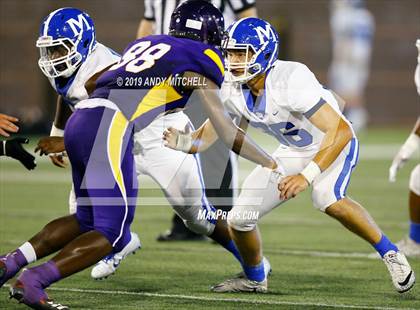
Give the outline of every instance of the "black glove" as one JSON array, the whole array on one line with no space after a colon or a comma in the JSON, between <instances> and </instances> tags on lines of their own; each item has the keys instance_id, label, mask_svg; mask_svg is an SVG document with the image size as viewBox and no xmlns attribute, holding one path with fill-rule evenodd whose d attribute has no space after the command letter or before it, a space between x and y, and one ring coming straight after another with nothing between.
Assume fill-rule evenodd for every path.
<instances>
[{"instance_id":1,"label":"black glove","mask_svg":"<svg viewBox=\"0 0 420 310\"><path fill-rule=\"evenodd\" d=\"M0 142L1 148L0 154L11 157L19 161L29 170L33 170L36 166L35 157L29 153L23 148L22 144L27 144L30 140L26 138L16 138L9 140Z\"/></svg>"}]
</instances>

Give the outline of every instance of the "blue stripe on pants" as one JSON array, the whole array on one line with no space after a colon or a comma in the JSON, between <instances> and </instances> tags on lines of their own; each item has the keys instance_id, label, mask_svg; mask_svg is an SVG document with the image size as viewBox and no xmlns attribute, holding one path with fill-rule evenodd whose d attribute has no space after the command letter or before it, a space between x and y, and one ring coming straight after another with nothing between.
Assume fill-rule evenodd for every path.
<instances>
[{"instance_id":1,"label":"blue stripe on pants","mask_svg":"<svg viewBox=\"0 0 420 310\"><path fill-rule=\"evenodd\" d=\"M349 173L350 174L351 174L358 160L358 142L356 138L353 138L351 141L350 149L349 153L346 158L345 161L343 168L335 184L334 188L334 192L337 200L339 200L343 198L346 192L350 179ZM342 188L347 176L349 176L345 185L345 188L342 195L341 190ZM356 156L356 160L353 164L352 163L355 158Z\"/></svg>"}]
</instances>

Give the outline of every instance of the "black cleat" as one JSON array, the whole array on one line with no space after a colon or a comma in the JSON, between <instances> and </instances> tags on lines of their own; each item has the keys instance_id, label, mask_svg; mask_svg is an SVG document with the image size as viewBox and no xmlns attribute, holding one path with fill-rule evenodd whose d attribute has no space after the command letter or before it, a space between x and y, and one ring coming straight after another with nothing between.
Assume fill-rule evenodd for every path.
<instances>
[{"instance_id":1,"label":"black cleat","mask_svg":"<svg viewBox=\"0 0 420 310\"><path fill-rule=\"evenodd\" d=\"M9 293L9 297L10 299L14 298L15 299L20 303L22 303L33 309L38 310L69 310L70 308L66 306L56 303L53 300L49 299L45 299L47 300L42 299L35 303L29 303L25 301L24 296L25 295L24 288L21 282L17 281L10 289Z\"/></svg>"},{"instance_id":2,"label":"black cleat","mask_svg":"<svg viewBox=\"0 0 420 310\"><path fill-rule=\"evenodd\" d=\"M168 231L166 232L161 234L157 237L157 241L161 242L180 241L203 241L207 240L207 237L203 235L199 235L191 232L184 233L184 232L180 233L172 231Z\"/></svg>"}]
</instances>

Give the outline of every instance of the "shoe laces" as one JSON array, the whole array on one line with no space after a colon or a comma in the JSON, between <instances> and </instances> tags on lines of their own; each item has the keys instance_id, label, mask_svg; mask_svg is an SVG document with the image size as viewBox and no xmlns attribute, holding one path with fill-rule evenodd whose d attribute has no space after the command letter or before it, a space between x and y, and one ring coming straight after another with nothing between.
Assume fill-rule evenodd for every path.
<instances>
[{"instance_id":1,"label":"shoe laces","mask_svg":"<svg viewBox=\"0 0 420 310\"><path fill-rule=\"evenodd\" d=\"M114 254L111 254L107 256L102 260L107 264L112 263L114 267L118 267L122 259L123 258L118 255Z\"/></svg>"},{"instance_id":2,"label":"shoe laces","mask_svg":"<svg viewBox=\"0 0 420 310\"><path fill-rule=\"evenodd\" d=\"M108 255L104 258L103 259L104 262L107 263L114 260L114 256L116 255L113 254L109 254L111 255Z\"/></svg>"},{"instance_id":3,"label":"shoe laces","mask_svg":"<svg viewBox=\"0 0 420 310\"><path fill-rule=\"evenodd\" d=\"M390 268L391 266L392 271L398 273L398 275L402 275L404 274L403 265L398 259L397 253L391 253L386 256L386 260L389 264Z\"/></svg>"}]
</instances>

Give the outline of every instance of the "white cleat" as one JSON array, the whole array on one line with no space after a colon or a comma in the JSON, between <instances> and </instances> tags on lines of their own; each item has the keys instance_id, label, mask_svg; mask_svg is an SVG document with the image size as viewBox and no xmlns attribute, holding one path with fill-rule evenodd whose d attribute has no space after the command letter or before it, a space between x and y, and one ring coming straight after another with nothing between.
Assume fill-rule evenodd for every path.
<instances>
[{"instance_id":1,"label":"white cleat","mask_svg":"<svg viewBox=\"0 0 420 310\"><path fill-rule=\"evenodd\" d=\"M399 251L403 253L406 257L420 258L420 244L411 239L408 235L405 238L396 243L397 248L398 246Z\"/></svg>"},{"instance_id":2,"label":"white cleat","mask_svg":"<svg viewBox=\"0 0 420 310\"><path fill-rule=\"evenodd\" d=\"M234 279L229 279L215 286L211 287L211 291L219 293L240 292L262 293L266 293L268 285L267 284L267 279L261 282L254 281L244 278L232 278Z\"/></svg>"},{"instance_id":3,"label":"white cleat","mask_svg":"<svg viewBox=\"0 0 420 310\"><path fill-rule=\"evenodd\" d=\"M141 243L139 238L136 233L131 232L131 239L129 243L125 246L121 252L114 254L109 255L97 263L94 267L91 272L91 277L96 280L100 280L105 279L109 276L115 273L116 270L119 266L122 260L126 258L129 254L135 254L135 251L141 249Z\"/></svg>"},{"instance_id":4,"label":"white cleat","mask_svg":"<svg viewBox=\"0 0 420 310\"><path fill-rule=\"evenodd\" d=\"M389 271L392 279L393 284L396 289L399 293L403 293L411 289L414 285L415 281L415 277L414 273L409 264L404 254L390 250L384 255L383 260Z\"/></svg>"},{"instance_id":5,"label":"white cleat","mask_svg":"<svg viewBox=\"0 0 420 310\"><path fill-rule=\"evenodd\" d=\"M263 257L263 261L264 267L265 277L267 278L271 275L272 271L271 265L269 261L266 257ZM236 274L234 278L246 278L244 271L239 272L241 273Z\"/></svg>"}]
</instances>

